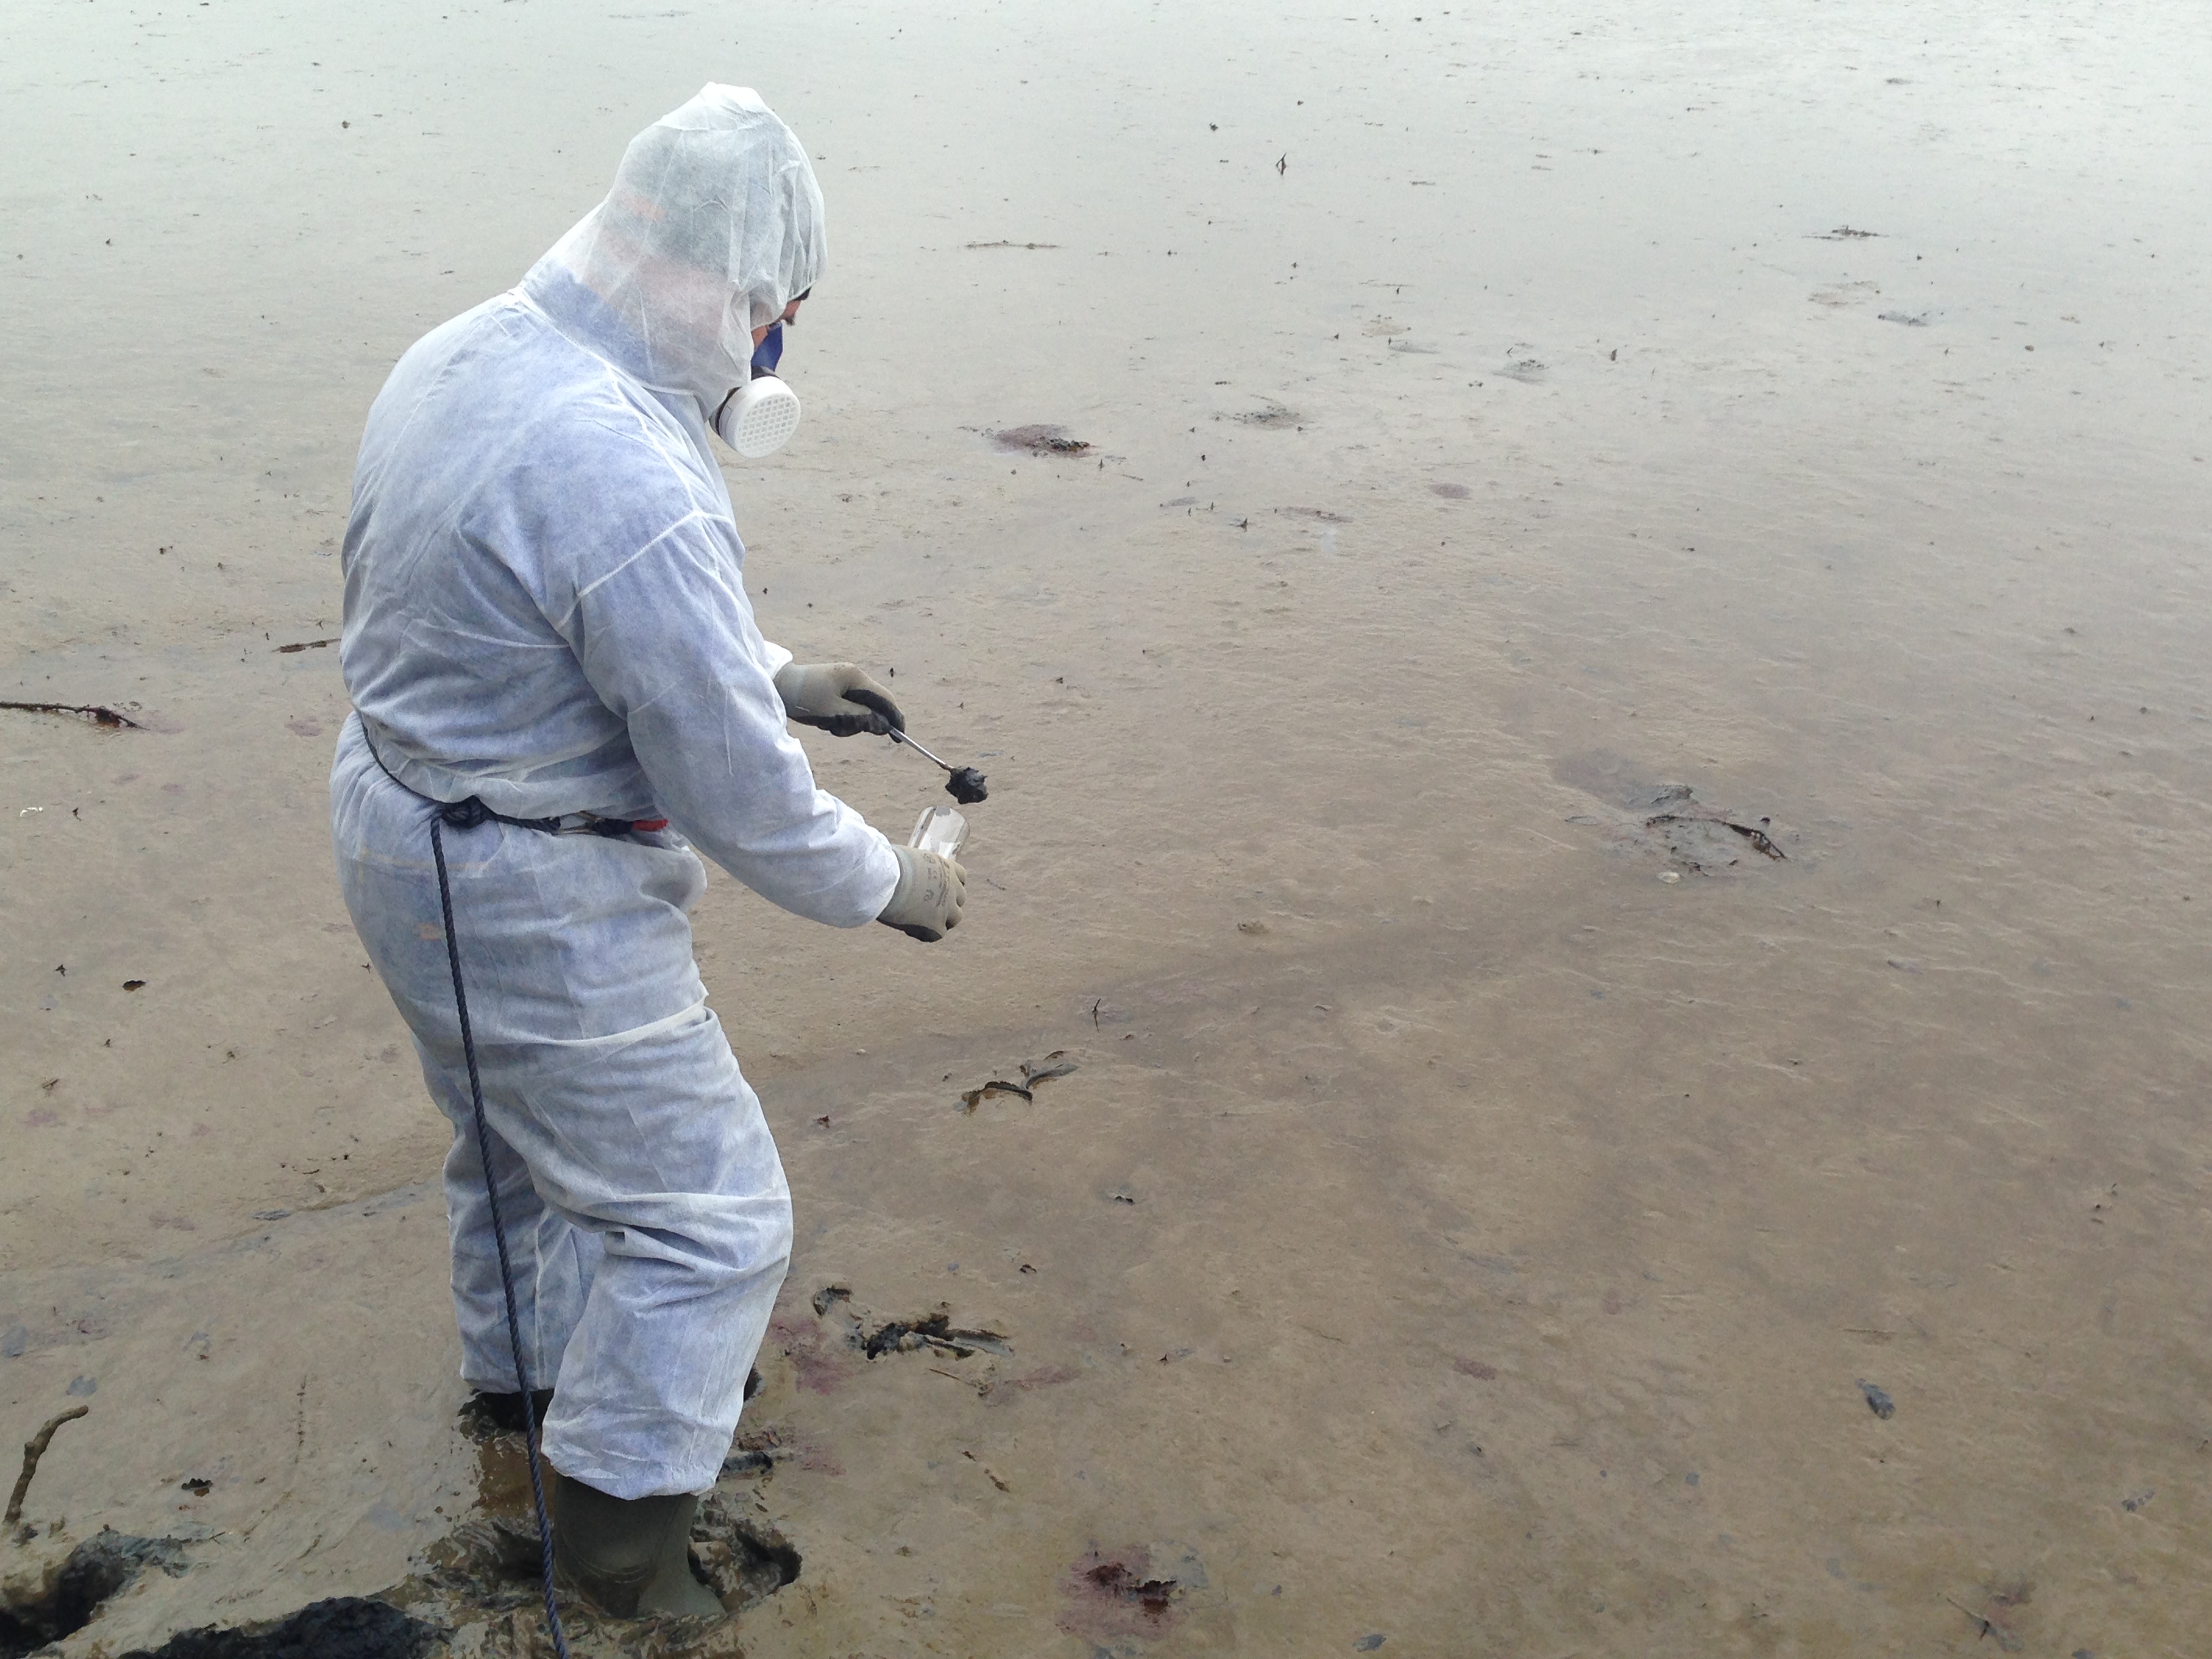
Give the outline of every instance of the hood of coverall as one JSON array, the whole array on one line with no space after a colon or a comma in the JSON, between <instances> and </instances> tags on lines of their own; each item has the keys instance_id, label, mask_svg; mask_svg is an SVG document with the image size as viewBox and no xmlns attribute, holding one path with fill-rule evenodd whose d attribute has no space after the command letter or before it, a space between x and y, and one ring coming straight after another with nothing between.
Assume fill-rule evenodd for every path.
<instances>
[{"instance_id":1,"label":"hood of coverall","mask_svg":"<svg viewBox=\"0 0 2212 1659\"><path fill-rule=\"evenodd\" d=\"M826 258L823 199L807 155L797 136L749 88L712 84L630 142L607 198L564 235L526 276L523 291L569 327L580 321L576 307L559 299L569 278L596 296L625 337L592 341L650 386L692 392L708 417L730 391L750 380L753 328L771 323L818 278Z\"/></svg>"}]
</instances>

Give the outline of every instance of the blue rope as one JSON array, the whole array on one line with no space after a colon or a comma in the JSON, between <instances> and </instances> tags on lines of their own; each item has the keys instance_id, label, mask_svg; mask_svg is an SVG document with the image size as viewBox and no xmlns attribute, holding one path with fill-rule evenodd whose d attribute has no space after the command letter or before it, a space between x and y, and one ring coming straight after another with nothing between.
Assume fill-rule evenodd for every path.
<instances>
[{"instance_id":1,"label":"blue rope","mask_svg":"<svg viewBox=\"0 0 2212 1659\"><path fill-rule=\"evenodd\" d=\"M524 1417L531 1486L541 1543L541 1573L544 1607L557 1659L570 1659L556 1603L554 1543L540 1471L538 1432L530 1380L524 1361L517 1302L507 1239L495 1190L490 1140L460 964L447 869L442 846L442 813L432 817L430 833L440 889L445 935L471 1096L475 1127L501 1270L507 1327Z\"/></svg>"}]
</instances>

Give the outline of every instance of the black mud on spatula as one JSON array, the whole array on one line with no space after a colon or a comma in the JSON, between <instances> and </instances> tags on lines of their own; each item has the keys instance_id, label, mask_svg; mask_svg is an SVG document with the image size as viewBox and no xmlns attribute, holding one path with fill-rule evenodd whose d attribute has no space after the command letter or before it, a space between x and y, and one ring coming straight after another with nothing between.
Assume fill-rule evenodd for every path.
<instances>
[{"instance_id":1,"label":"black mud on spatula","mask_svg":"<svg viewBox=\"0 0 2212 1659\"><path fill-rule=\"evenodd\" d=\"M973 767L952 767L902 730L895 730L890 734L896 740L905 744L946 771L949 775L945 787L957 803L965 805L986 800L988 793L985 775Z\"/></svg>"}]
</instances>

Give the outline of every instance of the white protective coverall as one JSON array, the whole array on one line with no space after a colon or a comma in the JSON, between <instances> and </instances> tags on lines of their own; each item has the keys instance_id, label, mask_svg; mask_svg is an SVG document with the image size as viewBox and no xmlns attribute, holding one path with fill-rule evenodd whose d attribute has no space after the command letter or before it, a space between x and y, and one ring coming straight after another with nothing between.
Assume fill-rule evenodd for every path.
<instances>
[{"instance_id":1,"label":"white protective coverall","mask_svg":"<svg viewBox=\"0 0 2212 1659\"><path fill-rule=\"evenodd\" d=\"M444 1170L465 1380L487 1392L517 1389L444 939L426 802L477 799L500 814L668 820L668 830L613 839L487 823L444 830L455 918L532 1387L558 1386L544 1443L559 1471L621 1499L700 1492L714 1481L789 1255L790 1195L760 1108L704 995L687 920L705 884L696 847L756 891L801 916L847 927L875 919L898 884L899 863L886 839L816 784L771 680L790 654L763 640L743 585L744 550L705 421L748 374L752 331L814 283L825 253L820 191L797 137L749 90L711 85L630 144L611 194L510 290L434 331L405 352L370 410L343 550L343 672L354 704L331 775L334 843L344 898L372 960L414 1034L430 1092L457 1129Z\"/></svg>"}]
</instances>

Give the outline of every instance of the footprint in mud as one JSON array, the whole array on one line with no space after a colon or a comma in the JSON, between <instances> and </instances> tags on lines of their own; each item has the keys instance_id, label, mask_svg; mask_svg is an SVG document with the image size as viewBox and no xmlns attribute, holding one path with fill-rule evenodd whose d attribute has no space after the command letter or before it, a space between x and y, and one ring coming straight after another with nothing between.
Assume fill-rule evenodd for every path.
<instances>
[{"instance_id":1,"label":"footprint in mud","mask_svg":"<svg viewBox=\"0 0 2212 1659\"><path fill-rule=\"evenodd\" d=\"M1604 830L1608 842L1622 849L1661 858L1667 866L1662 878L1672 881L1684 874L1709 876L1788 860L1769 817L1726 813L1697 800L1689 785L1645 782L1635 763L1622 757L1597 751L1561 759L1552 767L1554 777L1605 802L1607 811L1572 814L1566 822Z\"/></svg>"}]
</instances>

